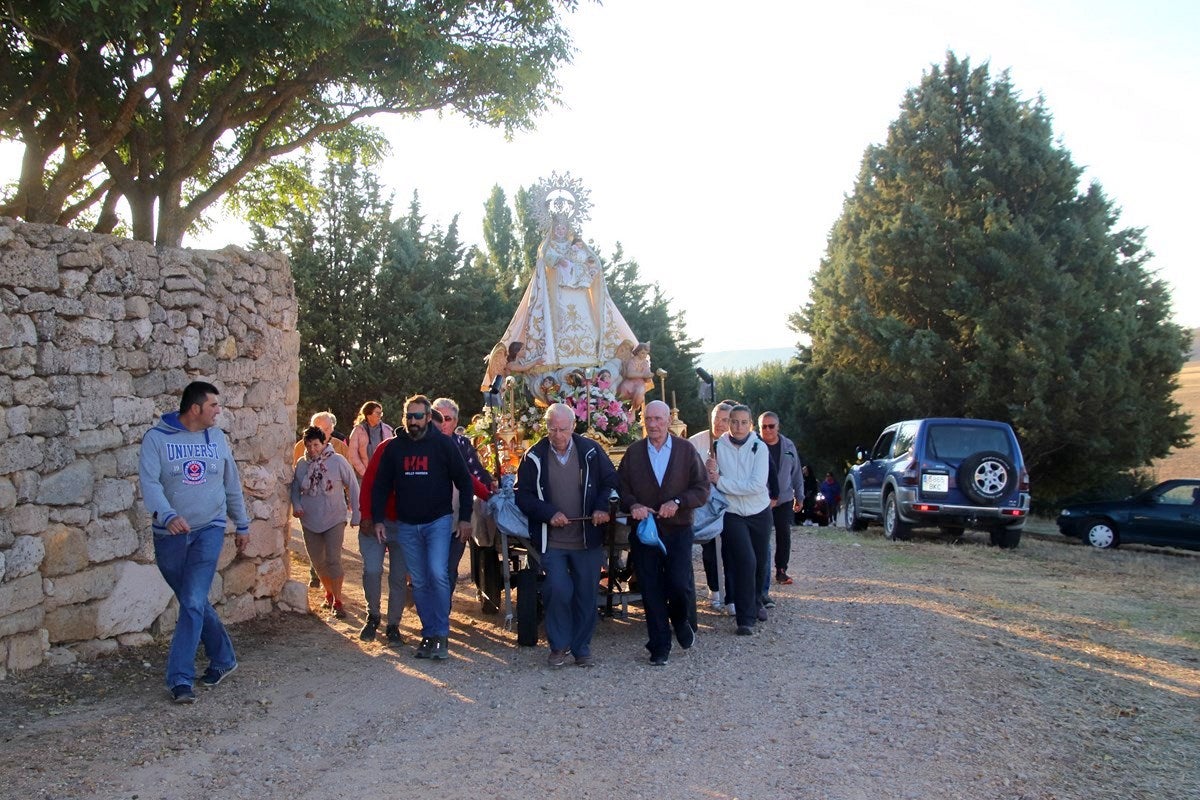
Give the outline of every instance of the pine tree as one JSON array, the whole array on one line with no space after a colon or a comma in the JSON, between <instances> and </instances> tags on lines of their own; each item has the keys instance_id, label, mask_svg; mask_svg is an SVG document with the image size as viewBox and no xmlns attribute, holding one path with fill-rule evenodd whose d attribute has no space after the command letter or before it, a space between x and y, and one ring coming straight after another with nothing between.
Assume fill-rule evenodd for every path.
<instances>
[{"instance_id":1,"label":"pine tree","mask_svg":"<svg viewBox=\"0 0 1200 800\"><path fill-rule=\"evenodd\" d=\"M986 66L974 68L951 53L908 92L883 146L868 147L855 187L831 233L826 254L813 279L809 305L792 318L793 328L811 337L811 349L802 350L809 418L821 421L824 448L869 442L884 423L911 416L970 416L1010 421L1019 434L1035 488L1050 497L1098 483L1116 472L1142 465L1187 442L1187 419L1170 399L1187 340L1172 318L1167 285L1150 275L1142 231L1116 228L1118 212L1096 184L1078 193L1081 170L1054 140L1050 115L1042 100L1021 100L1006 73L993 81Z\"/></svg>"}]
</instances>

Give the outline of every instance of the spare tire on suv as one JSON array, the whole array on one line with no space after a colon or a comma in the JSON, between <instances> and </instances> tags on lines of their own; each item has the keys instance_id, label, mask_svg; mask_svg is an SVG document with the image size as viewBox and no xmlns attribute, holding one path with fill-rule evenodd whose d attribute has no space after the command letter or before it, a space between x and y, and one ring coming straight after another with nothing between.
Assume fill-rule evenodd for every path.
<instances>
[{"instance_id":1,"label":"spare tire on suv","mask_svg":"<svg viewBox=\"0 0 1200 800\"><path fill-rule=\"evenodd\" d=\"M987 505L996 505L1009 491L1016 476L1013 465L1009 458L1002 453L990 451L974 453L963 460L957 471L957 483L964 494L976 503Z\"/></svg>"}]
</instances>

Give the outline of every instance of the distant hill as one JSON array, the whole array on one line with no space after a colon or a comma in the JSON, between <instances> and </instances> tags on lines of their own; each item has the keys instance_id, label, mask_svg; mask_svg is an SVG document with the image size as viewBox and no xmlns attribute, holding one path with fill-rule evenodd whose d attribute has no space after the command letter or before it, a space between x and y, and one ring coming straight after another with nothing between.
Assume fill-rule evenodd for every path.
<instances>
[{"instance_id":1,"label":"distant hill","mask_svg":"<svg viewBox=\"0 0 1200 800\"><path fill-rule=\"evenodd\" d=\"M711 373L730 372L751 369L772 361L788 363L795 354L795 347L721 351L701 354L696 364Z\"/></svg>"}]
</instances>

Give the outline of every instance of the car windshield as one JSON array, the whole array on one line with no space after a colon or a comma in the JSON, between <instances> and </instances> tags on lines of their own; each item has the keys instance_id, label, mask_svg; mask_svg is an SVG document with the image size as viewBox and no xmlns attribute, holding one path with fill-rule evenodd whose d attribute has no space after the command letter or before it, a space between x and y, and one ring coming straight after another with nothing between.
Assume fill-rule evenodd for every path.
<instances>
[{"instance_id":1,"label":"car windshield","mask_svg":"<svg viewBox=\"0 0 1200 800\"><path fill-rule=\"evenodd\" d=\"M1011 457L1009 438L1003 429L990 427L959 425L937 425L929 427L927 451L938 460L960 460L980 451L993 451L1002 453Z\"/></svg>"}]
</instances>

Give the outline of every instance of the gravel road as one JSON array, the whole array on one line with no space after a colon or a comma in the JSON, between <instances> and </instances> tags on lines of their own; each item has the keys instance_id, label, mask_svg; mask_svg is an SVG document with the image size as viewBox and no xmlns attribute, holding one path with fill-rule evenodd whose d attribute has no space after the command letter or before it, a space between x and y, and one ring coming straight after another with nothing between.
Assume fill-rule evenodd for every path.
<instances>
[{"instance_id":1,"label":"gravel road","mask_svg":"<svg viewBox=\"0 0 1200 800\"><path fill-rule=\"evenodd\" d=\"M901 544L840 531L795 528L792 586L776 587L777 609L754 637L735 637L732 620L702 606L698 646L657 669L646 664L641 609L598 625L594 669L547 669L545 647L519 648L494 617L481 614L469 581L457 584L449 662L414 659L414 614L405 614L405 647L357 641L362 598L352 596L350 620L281 614L232 629L242 666L223 685L200 693L194 707L172 706L160 684L166 648L157 645L93 663L35 670L0 683L0 771L5 797L120 798L464 798L827 798L831 800L1022 798L1116 800L1200 797L1200 638L1195 621L1199 559L1125 553L1094 554L1081 547L1028 539L1018 551L1002 552L973 540L955 547L934 539ZM1182 621L1114 622L1102 597L1116 588L1149 605L1162 590L1183 594ZM1156 559L1152 567L1130 567L1138 559Z\"/></svg>"}]
</instances>

